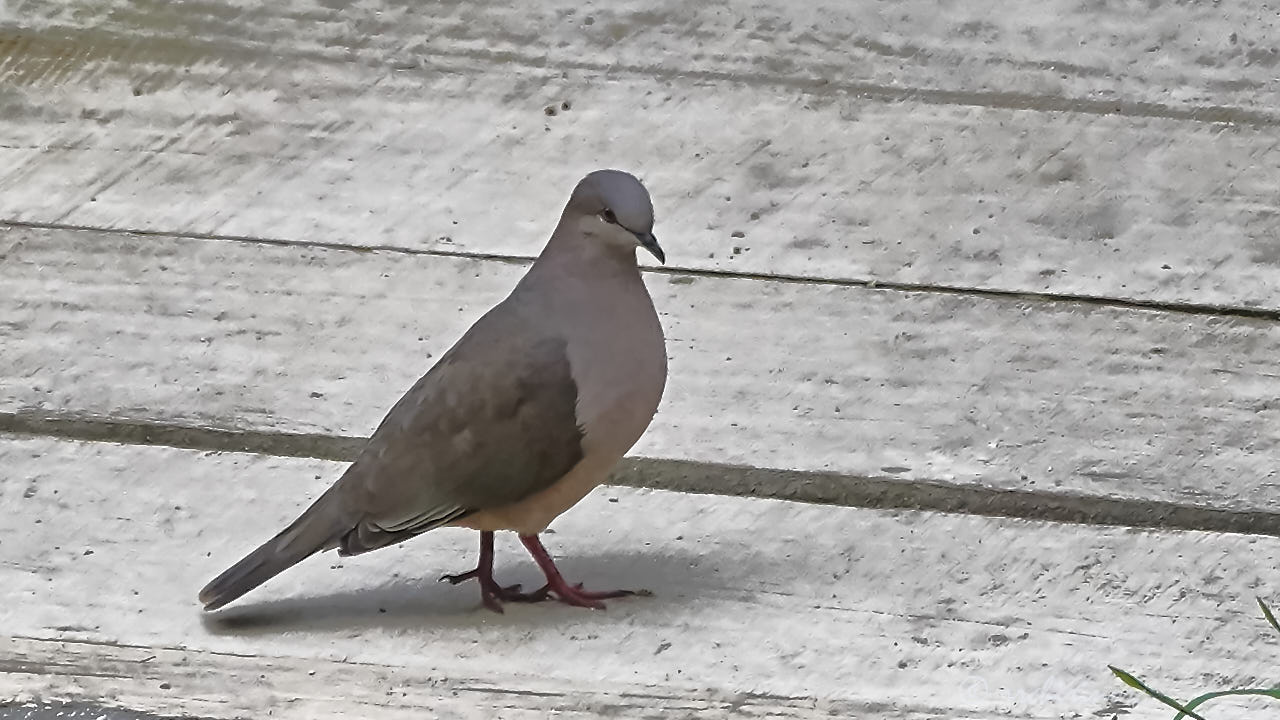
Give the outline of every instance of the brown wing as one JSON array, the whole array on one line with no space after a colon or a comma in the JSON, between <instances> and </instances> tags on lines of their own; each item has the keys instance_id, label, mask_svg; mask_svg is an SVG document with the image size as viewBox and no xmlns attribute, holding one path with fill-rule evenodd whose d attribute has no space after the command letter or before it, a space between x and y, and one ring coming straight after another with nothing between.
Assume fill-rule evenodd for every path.
<instances>
[{"instance_id":1,"label":"brown wing","mask_svg":"<svg viewBox=\"0 0 1280 720\"><path fill-rule=\"evenodd\" d=\"M489 312L396 403L341 481L346 502L354 502L364 511L358 524L343 538L339 549L345 554L360 553L404 540L478 510L508 505L546 488L565 475L582 457L582 432L576 417L577 389L572 376L563 338L540 336L508 308L506 313Z\"/></svg>"}]
</instances>

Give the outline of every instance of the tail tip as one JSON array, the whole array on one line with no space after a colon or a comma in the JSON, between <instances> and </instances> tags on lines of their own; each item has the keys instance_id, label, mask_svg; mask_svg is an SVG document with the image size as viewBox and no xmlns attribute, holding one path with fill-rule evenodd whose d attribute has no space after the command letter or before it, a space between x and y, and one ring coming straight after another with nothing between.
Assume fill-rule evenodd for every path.
<instances>
[{"instance_id":1,"label":"tail tip","mask_svg":"<svg viewBox=\"0 0 1280 720\"><path fill-rule=\"evenodd\" d=\"M207 612L215 610L223 606L226 602L219 602L220 599L211 584L203 588L198 595L198 601L202 606L202 610Z\"/></svg>"}]
</instances>

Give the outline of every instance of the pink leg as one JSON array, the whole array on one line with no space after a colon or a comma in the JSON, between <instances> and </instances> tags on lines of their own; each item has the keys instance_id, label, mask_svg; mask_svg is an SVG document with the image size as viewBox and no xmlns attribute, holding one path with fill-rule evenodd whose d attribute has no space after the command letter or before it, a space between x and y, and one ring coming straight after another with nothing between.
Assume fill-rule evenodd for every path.
<instances>
[{"instance_id":1,"label":"pink leg","mask_svg":"<svg viewBox=\"0 0 1280 720\"><path fill-rule=\"evenodd\" d=\"M617 591L595 592L583 590L581 584L571 585L565 581L537 535L521 535L520 539L546 577L547 583L544 587L529 596L531 598L544 599L548 593L555 595L558 600L568 605L598 609L604 609L606 605L600 600L635 595L649 595L648 591L615 590Z\"/></svg>"},{"instance_id":2,"label":"pink leg","mask_svg":"<svg viewBox=\"0 0 1280 720\"><path fill-rule=\"evenodd\" d=\"M482 602L485 607L495 612L502 613L502 602L534 602L545 598L546 592L540 591L530 594L521 593L519 584L504 587L499 585L493 577L494 543L494 532L482 530L480 538L480 557L476 568L464 573L442 576L439 581L457 584L474 578L478 580L481 590Z\"/></svg>"},{"instance_id":3,"label":"pink leg","mask_svg":"<svg viewBox=\"0 0 1280 720\"><path fill-rule=\"evenodd\" d=\"M502 602L541 602L553 596L563 603L574 606L601 609L605 607L601 600L634 595L649 595L649 591L636 591L624 590L597 592L584 590L581 584L571 585L565 581L537 536L520 536L521 540L546 577L547 583L539 589L530 593L520 592L521 585L500 586L493 577L494 545L494 532L482 530L480 540L480 553L477 568L464 573L442 576L439 581L457 584L474 578L480 583L482 600L485 607L495 612L503 613Z\"/></svg>"}]
</instances>

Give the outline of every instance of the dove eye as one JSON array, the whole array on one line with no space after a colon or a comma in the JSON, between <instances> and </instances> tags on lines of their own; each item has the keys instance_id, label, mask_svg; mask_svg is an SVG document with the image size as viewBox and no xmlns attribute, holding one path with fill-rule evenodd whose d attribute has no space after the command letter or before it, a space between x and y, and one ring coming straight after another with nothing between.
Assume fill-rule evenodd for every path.
<instances>
[{"instance_id":1,"label":"dove eye","mask_svg":"<svg viewBox=\"0 0 1280 720\"><path fill-rule=\"evenodd\" d=\"M607 222L611 224L618 224L617 219L613 211L609 209L605 209L601 214L601 217Z\"/></svg>"}]
</instances>

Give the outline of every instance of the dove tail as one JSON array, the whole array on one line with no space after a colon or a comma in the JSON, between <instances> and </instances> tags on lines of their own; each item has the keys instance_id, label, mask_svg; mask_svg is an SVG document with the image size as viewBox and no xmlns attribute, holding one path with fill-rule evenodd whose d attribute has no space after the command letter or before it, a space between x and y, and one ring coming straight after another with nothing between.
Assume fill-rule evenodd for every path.
<instances>
[{"instance_id":1,"label":"dove tail","mask_svg":"<svg viewBox=\"0 0 1280 720\"><path fill-rule=\"evenodd\" d=\"M340 537L351 529L336 522L325 510L327 504L324 496L285 529L209 582L199 593L199 600L207 611L215 610L239 598L268 580L311 555L334 546Z\"/></svg>"}]
</instances>

